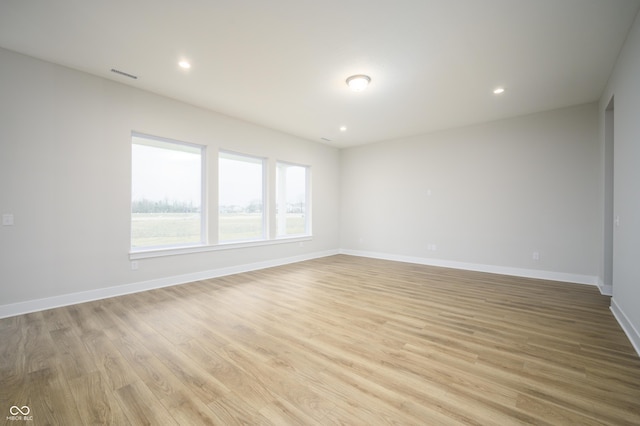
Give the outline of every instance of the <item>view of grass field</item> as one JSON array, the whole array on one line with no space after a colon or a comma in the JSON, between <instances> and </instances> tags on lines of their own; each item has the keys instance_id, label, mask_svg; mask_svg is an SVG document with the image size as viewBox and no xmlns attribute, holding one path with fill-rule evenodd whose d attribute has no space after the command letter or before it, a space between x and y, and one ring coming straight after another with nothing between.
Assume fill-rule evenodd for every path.
<instances>
[{"instance_id":1,"label":"view of grass field","mask_svg":"<svg viewBox=\"0 0 640 426\"><path fill-rule=\"evenodd\" d=\"M286 231L283 235L289 236L296 235L300 235L305 233L305 219L304 214L300 213L287 213L285 221L286 221Z\"/></svg>"},{"instance_id":2,"label":"view of grass field","mask_svg":"<svg viewBox=\"0 0 640 426\"><path fill-rule=\"evenodd\" d=\"M263 231L262 215L259 213L245 213L241 214L219 214L219 230L218 237L220 242L225 242L243 240L256 239L262 237Z\"/></svg>"},{"instance_id":3,"label":"view of grass field","mask_svg":"<svg viewBox=\"0 0 640 426\"><path fill-rule=\"evenodd\" d=\"M132 229L131 240L132 248L150 247L182 244L197 243L201 241L201 218L199 213L132 213Z\"/></svg>"},{"instance_id":4,"label":"view of grass field","mask_svg":"<svg viewBox=\"0 0 640 426\"><path fill-rule=\"evenodd\" d=\"M200 242L201 226L199 213L132 213L132 248L139 248L187 244ZM225 242L258 238L262 235L262 219L260 214L220 214L219 219L219 241ZM287 235L303 234L305 230L305 222L304 215L299 213L289 213L286 220L287 228Z\"/></svg>"}]
</instances>

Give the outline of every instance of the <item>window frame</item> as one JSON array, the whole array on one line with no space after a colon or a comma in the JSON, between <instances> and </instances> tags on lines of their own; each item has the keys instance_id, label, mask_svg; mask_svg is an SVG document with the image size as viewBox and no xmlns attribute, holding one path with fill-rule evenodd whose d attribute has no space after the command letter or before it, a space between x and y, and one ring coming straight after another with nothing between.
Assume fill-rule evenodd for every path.
<instances>
[{"instance_id":1,"label":"window frame","mask_svg":"<svg viewBox=\"0 0 640 426\"><path fill-rule=\"evenodd\" d=\"M218 149L218 170L217 177L218 197L217 204L218 208L217 215L218 220L217 239L217 245L241 244L245 243L265 241L269 241L268 217L270 212L267 194L268 178L268 159L264 157L242 153L235 151L223 149ZM220 160L223 156L236 157L226 159L248 159L248 163L254 162L261 164L261 177L262 183L261 188L262 210L261 227L262 231L260 236L255 238L251 238L227 240L221 240L220 235L220 187L221 183L220 174Z\"/></svg>"},{"instance_id":2,"label":"window frame","mask_svg":"<svg viewBox=\"0 0 640 426\"><path fill-rule=\"evenodd\" d=\"M293 162L280 160L276 160L275 164L276 172L275 194L276 204L273 214L274 214L276 223L276 229L275 231L276 239L284 239L308 236L312 235L311 204L311 166ZM288 167L300 167L305 169L305 181L304 186L305 190L304 199L304 232L297 234L278 234L278 216L277 209L279 202L278 189L277 176L281 165Z\"/></svg>"},{"instance_id":3,"label":"window frame","mask_svg":"<svg viewBox=\"0 0 640 426\"><path fill-rule=\"evenodd\" d=\"M155 252L196 247L202 247L208 244L207 220L208 216L207 201L207 146L143 133L135 132L131 132L131 170L132 176L130 188L131 192L130 199L130 254L150 252ZM174 146L187 148L189 149L173 149L176 151L182 151L191 152L191 150L198 150L200 157L200 238L198 242L186 242L174 244L166 244L158 245L133 247L133 170L134 166L133 151L133 145L137 145L135 144L158 148L172 150L172 148L164 148L167 146ZM150 142L146 143L135 142L134 139L141 139Z\"/></svg>"},{"instance_id":4,"label":"window frame","mask_svg":"<svg viewBox=\"0 0 640 426\"><path fill-rule=\"evenodd\" d=\"M133 248L131 245L132 235L133 192L130 193L130 211L129 215L130 233L129 260L133 260L198 253L285 244L299 243L301 248L304 242L313 240L312 227L312 166L305 164L278 159L274 157L247 154L239 151L215 147L210 144L198 144L132 131L130 142L132 147L134 137L163 143L181 145L192 148L199 148L201 155L201 191L200 242L175 245L147 246ZM229 240L219 241L220 197L219 181L220 177L220 153L243 158L258 160L262 166L262 236L258 239ZM305 234L277 235L277 205L276 192L278 165L305 167ZM130 190L133 190L133 176L131 175ZM133 156L130 170L133 171Z\"/></svg>"}]
</instances>

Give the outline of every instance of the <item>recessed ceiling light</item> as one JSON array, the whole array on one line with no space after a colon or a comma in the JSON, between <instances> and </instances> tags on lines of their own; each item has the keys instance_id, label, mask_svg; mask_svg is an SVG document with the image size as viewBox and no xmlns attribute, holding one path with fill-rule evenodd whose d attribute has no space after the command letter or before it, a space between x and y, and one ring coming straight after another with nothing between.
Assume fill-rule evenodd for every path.
<instances>
[{"instance_id":1,"label":"recessed ceiling light","mask_svg":"<svg viewBox=\"0 0 640 426\"><path fill-rule=\"evenodd\" d=\"M354 75L347 78L346 82L352 91L361 91L367 88L367 87L371 81L370 77L366 75Z\"/></svg>"},{"instance_id":2,"label":"recessed ceiling light","mask_svg":"<svg viewBox=\"0 0 640 426\"><path fill-rule=\"evenodd\" d=\"M493 90L494 95L495 94L501 94L505 92L505 89L503 87L499 87Z\"/></svg>"},{"instance_id":3,"label":"recessed ceiling light","mask_svg":"<svg viewBox=\"0 0 640 426\"><path fill-rule=\"evenodd\" d=\"M189 69L191 68L191 64L188 62L183 60L178 63L179 66L184 69Z\"/></svg>"},{"instance_id":4,"label":"recessed ceiling light","mask_svg":"<svg viewBox=\"0 0 640 426\"><path fill-rule=\"evenodd\" d=\"M338 129L342 132L344 132L348 129L347 128L346 126L342 126Z\"/></svg>"}]
</instances>

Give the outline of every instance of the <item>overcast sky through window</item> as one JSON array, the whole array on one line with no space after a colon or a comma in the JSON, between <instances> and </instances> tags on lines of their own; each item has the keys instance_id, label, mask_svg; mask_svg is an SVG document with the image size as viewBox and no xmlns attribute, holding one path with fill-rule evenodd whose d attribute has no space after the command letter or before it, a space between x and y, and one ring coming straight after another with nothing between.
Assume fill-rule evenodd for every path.
<instances>
[{"instance_id":1,"label":"overcast sky through window","mask_svg":"<svg viewBox=\"0 0 640 426\"><path fill-rule=\"evenodd\" d=\"M192 203L196 206L200 206L201 192L201 158L200 153L166 149L133 143L132 148L132 200L136 201L144 199L152 201L162 201L166 199L171 203L175 202L182 203Z\"/></svg>"}]
</instances>

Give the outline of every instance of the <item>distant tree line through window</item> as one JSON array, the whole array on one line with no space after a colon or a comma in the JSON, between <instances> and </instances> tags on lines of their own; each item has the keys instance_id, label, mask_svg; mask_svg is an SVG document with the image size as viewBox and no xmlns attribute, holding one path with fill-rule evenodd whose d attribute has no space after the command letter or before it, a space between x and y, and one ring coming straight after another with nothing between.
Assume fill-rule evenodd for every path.
<instances>
[{"instance_id":1,"label":"distant tree line through window","mask_svg":"<svg viewBox=\"0 0 640 426\"><path fill-rule=\"evenodd\" d=\"M159 201L153 201L146 199L132 201L132 213L196 213L200 211L200 207L195 205L191 202L188 203L175 201L171 202L167 199Z\"/></svg>"}]
</instances>

